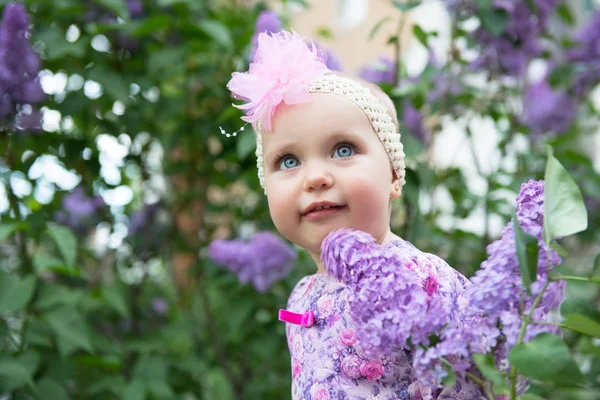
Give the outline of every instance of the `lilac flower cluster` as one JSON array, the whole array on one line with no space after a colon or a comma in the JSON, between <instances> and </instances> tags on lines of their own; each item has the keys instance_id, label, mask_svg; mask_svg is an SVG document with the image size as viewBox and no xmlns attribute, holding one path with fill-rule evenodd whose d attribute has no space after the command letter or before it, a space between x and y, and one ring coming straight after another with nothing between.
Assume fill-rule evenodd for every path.
<instances>
[{"instance_id":1,"label":"lilac flower cluster","mask_svg":"<svg viewBox=\"0 0 600 400\"><path fill-rule=\"evenodd\" d=\"M456 372L464 373L470 365L469 354L495 352L497 365L506 367L506 359L511 348L515 345L523 322L521 314L530 312L534 301L548 280L548 272L561 262L560 257L546 245L542 238L543 220L544 182L531 180L523 185L517 198L516 217L523 230L538 239L539 253L537 280L531 285L531 296L523 289L516 250L515 239L512 222L506 226L501 238L488 246L488 259L482 263L481 268L471 280L474 285L465 289L464 296L467 301L463 310L464 326L450 326L442 333L440 342L435 346L426 350L417 350L414 361L416 370L430 382L438 382L441 377L439 357L445 357L453 362ZM532 314L532 322L551 322L551 311L556 310L564 298L566 285L564 281L550 283L539 304ZM557 326L547 325L529 325L525 333L524 342L529 341L542 332L559 333Z\"/></svg>"},{"instance_id":2,"label":"lilac flower cluster","mask_svg":"<svg viewBox=\"0 0 600 400\"><path fill-rule=\"evenodd\" d=\"M282 279L288 275L296 259L296 252L276 235L267 231L256 233L248 242L240 239L228 240L213 240L208 249L208 256L217 263L223 265L229 270L237 274L239 279L243 283L251 282L258 291L266 292L275 281Z\"/></svg>"},{"instance_id":3,"label":"lilac flower cluster","mask_svg":"<svg viewBox=\"0 0 600 400\"><path fill-rule=\"evenodd\" d=\"M69 227L79 234L85 235L98 222L100 212L107 206L100 196L88 197L86 190L83 186L78 186L63 198L62 203L62 210L56 213L55 217L56 221Z\"/></svg>"},{"instance_id":4,"label":"lilac flower cluster","mask_svg":"<svg viewBox=\"0 0 600 400\"><path fill-rule=\"evenodd\" d=\"M600 11L595 13L588 25L579 32L576 38L576 47L568 52L567 56L570 63L575 63L576 69L575 78L573 84L573 92L579 96L586 94L591 89L600 82L600 50L597 39L600 35Z\"/></svg>"},{"instance_id":5,"label":"lilac flower cluster","mask_svg":"<svg viewBox=\"0 0 600 400\"><path fill-rule=\"evenodd\" d=\"M0 30L0 120L6 119L6 124L19 130L28 130L32 131L41 129L41 114L33 106L45 100L46 96L42 89L38 75L40 68L40 59L33 49L30 42L29 21L27 10L22 4L10 3L4 9Z\"/></svg>"},{"instance_id":6,"label":"lilac flower cluster","mask_svg":"<svg viewBox=\"0 0 600 400\"><path fill-rule=\"evenodd\" d=\"M139 210L131 215L128 226L128 233L127 240L132 244L135 254L142 259L149 259L155 252L159 248L161 240L167 227L165 219L160 217L164 215L161 202L150 204L146 204Z\"/></svg>"},{"instance_id":7,"label":"lilac flower cluster","mask_svg":"<svg viewBox=\"0 0 600 400\"><path fill-rule=\"evenodd\" d=\"M557 4L557 0L535 0L531 2L506 0L493 0L492 11L506 13L508 21L503 33L499 35L495 35L487 30L484 24L476 30L474 35L479 45L481 55L473 64L474 68L484 67L508 75L519 76L524 73L528 60L541 54L542 48L540 36L547 26L549 18ZM463 2L451 1L449 6L460 7ZM490 11L479 10L485 13Z\"/></svg>"},{"instance_id":8,"label":"lilac flower cluster","mask_svg":"<svg viewBox=\"0 0 600 400\"><path fill-rule=\"evenodd\" d=\"M560 133L565 132L572 124L575 118L577 110L577 104L566 92L558 89L554 90L545 79L539 82L531 85L526 90L523 101L523 110L522 119L524 123L532 129L535 133L540 134L549 132Z\"/></svg>"},{"instance_id":9,"label":"lilac flower cluster","mask_svg":"<svg viewBox=\"0 0 600 400\"><path fill-rule=\"evenodd\" d=\"M372 236L363 232L343 229L331 232L322 243L321 256L324 265L328 272L346 284L350 290L349 303L350 313L354 320L360 321L356 334L366 354L374 357L406 347L409 339L412 345L429 344L429 336L442 328L450 317L450 311L437 290L440 282L428 284L416 274L414 261L395 252L387 250L376 244ZM436 281L435 276L429 277Z\"/></svg>"}]
</instances>

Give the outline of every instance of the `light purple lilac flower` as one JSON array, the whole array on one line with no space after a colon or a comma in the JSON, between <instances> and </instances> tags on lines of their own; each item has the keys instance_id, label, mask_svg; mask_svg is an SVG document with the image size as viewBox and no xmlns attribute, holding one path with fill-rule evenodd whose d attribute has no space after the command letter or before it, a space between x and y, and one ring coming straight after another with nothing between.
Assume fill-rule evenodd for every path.
<instances>
[{"instance_id":1,"label":"light purple lilac flower","mask_svg":"<svg viewBox=\"0 0 600 400\"><path fill-rule=\"evenodd\" d=\"M551 132L558 133L563 133L571 126L575 118L577 109L577 104L565 91L553 89L545 79L539 82L531 85L526 90L523 101L523 113L522 118L524 123L532 129L535 133L539 134Z\"/></svg>"},{"instance_id":2,"label":"light purple lilac flower","mask_svg":"<svg viewBox=\"0 0 600 400\"><path fill-rule=\"evenodd\" d=\"M396 71L395 61L388 57L381 56L377 61L376 65L367 66L363 67L359 73L359 77L363 79L372 83L379 84L387 83L392 85L395 81L395 77Z\"/></svg>"},{"instance_id":3,"label":"light purple lilac flower","mask_svg":"<svg viewBox=\"0 0 600 400\"><path fill-rule=\"evenodd\" d=\"M169 309L169 305L165 299L157 296L152 299L152 309L157 315L162 316L166 315Z\"/></svg>"},{"instance_id":4,"label":"light purple lilac flower","mask_svg":"<svg viewBox=\"0 0 600 400\"><path fill-rule=\"evenodd\" d=\"M547 26L549 19L557 4L557 0L536 0L532 2L534 6L530 7L526 1L494 0L492 7L496 10L502 11L508 14L508 22L503 33L499 35L494 35L483 25L475 31L474 36L478 43L481 55L473 64L473 68L485 68L508 75L519 76L525 72L527 62L532 58L541 54L542 48L540 36Z\"/></svg>"},{"instance_id":5,"label":"light purple lilac flower","mask_svg":"<svg viewBox=\"0 0 600 400\"><path fill-rule=\"evenodd\" d=\"M422 113L418 110L413 107L410 101L405 101L403 110L402 121L408 129L412 135L422 143L429 144L431 135L424 123L424 117Z\"/></svg>"},{"instance_id":6,"label":"light purple lilac flower","mask_svg":"<svg viewBox=\"0 0 600 400\"><path fill-rule=\"evenodd\" d=\"M567 55L568 59L571 63L575 63L576 72L573 84L573 91L576 95L581 96L585 94L600 82L600 46L598 46L598 37L600 37L600 11L597 11L586 26L577 34L574 48L568 51Z\"/></svg>"},{"instance_id":7,"label":"light purple lilac flower","mask_svg":"<svg viewBox=\"0 0 600 400\"><path fill-rule=\"evenodd\" d=\"M250 60L253 60L258 46L258 35L261 33L277 33L283 29L282 22L278 14L269 10L261 12L256 21L255 28L255 32L251 40Z\"/></svg>"},{"instance_id":8,"label":"light purple lilac flower","mask_svg":"<svg viewBox=\"0 0 600 400\"><path fill-rule=\"evenodd\" d=\"M430 335L436 332L448 322L451 313L438 291L426 292L423 281L410 266L414 266L414 261L396 252L387 250L377 244L372 236L364 232L345 229L332 231L324 240L321 247L321 258L327 271L347 285L350 293L349 300L350 313L353 319L362 323L358 325L356 334L366 354L373 357L407 347L409 338L411 345L428 344Z\"/></svg>"},{"instance_id":9,"label":"light purple lilac flower","mask_svg":"<svg viewBox=\"0 0 600 400\"><path fill-rule=\"evenodd\" d=\"M232 272L236 273L242 283L251 282L258 291L266 292L274 282L284 278L288 275L296 258L296 252L276 235L268 231L256 233L248 242L240 239L226 240L213 240L208 249L208 256L217 263L223 265Z\"/></svg>"},{"instance_id":10,"label":"light purple lilac flower","mask_svg":"<svg viewBox=\"0 0 600 400\"><path fill-rule=\"evenodd\" d=\"M27 10L22 4L10 3L4 8L0 30L0 120L20 113L23 105L27 104L31 106L43 101L46 97L42 89L38 75L40 68L40 59L33 49L30 42L29 21ZM18 125L16 129L23 128L32 129L41 127L41 114L33 108L33 112L29 112L23 117L24 121ZM35 117L40 120L34 121Z\"/></svg>"},{"instance_id":11,"label":"light purple lilac flower","mask_svg":"<svg viewBox=\"0 0 600 400\"><path fill-rule=\"evenodd\" d=\"M86 190L83 186L78 186L63 198L62 203L62 210L56 213L55 218L60 223L68 226L79 234L85 234L99 221L99 214L106 206L101 196L88 197Z\"/></svg>"}]
</instances>

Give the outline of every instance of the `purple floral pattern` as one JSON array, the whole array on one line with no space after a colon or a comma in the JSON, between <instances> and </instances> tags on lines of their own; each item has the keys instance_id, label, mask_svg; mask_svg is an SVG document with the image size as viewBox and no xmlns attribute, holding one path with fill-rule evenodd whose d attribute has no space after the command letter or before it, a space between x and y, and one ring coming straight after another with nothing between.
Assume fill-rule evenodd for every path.
<instances>
[{"instance_id":1,"label":"purple floral pattern","mask_svg":"<svg viewBox=\"0 0 600 400\"><path fill-rule=\"evenodd\" d=\"M315 316L315 324L307 328L286 322L286 332L291 358L292 384L292 400L402 400L467 399L471 400L484 399L483 395L475 385L457 376L457 385L452 387L432 389L418 380L413 367L413 353L402 348L379 357L368 357L356 336L356 322L351 317L348 305L349 288L334 276L328 273L319 273L304 277L296 285L290 296L287 307L289 311L300 313L313 309ZM454 304L453 309L458 310L462 291L472 283L437 257L420 251L407 241L397 240L387 245L386 249L416 260L415 272L423 281L424 287L444 293ZM435 269L436 282L426 280L432 276L431 268ZM428 260L426 264L419 261Z\"/></svg>"}]
</instances>

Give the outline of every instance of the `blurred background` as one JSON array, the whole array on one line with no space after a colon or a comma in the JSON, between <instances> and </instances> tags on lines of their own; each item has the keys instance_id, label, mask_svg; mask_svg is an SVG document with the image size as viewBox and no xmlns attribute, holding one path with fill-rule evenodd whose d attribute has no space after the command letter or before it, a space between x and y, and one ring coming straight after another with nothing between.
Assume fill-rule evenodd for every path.
<instances>
[{"instance_id":1,"label":"blurred background","mask_svg":"<svg viewBox=\"0 0 600 400\"><path fill-rule=\"evenodd\" d=\"M292 29L313 40L327 57L328 66L377 83L392 97L398 110L407 159L407 184L393 211L392 230L425 251L436 253L469 277L486 257L486 246L497 238L514 213L514 199L523 181L543 178L547 144L581 187L588 208L589 230L560 243L568 252L560 269L573 274L594 274L594 257L600 250L600 136L598 129L600 102L600 15L596 1L537 0L421 1L361 0L280 1L214 0L0 0L0 319L0 399L290 399L291 372L283 323L276 320L297 280L317 270L308 254L277 237L257 178L254 137L247 127L237 138L221 136L219 126L231 133L241 127L240 113L225 87L233 71L247 70L260 32ZM599 399L600 341L568 332L565 338L592 387L559 389L540 385L535 392L549 399ZM598 289L571 281L561 314L576 311L598 320Z\"/></svg>"}]
</instances>

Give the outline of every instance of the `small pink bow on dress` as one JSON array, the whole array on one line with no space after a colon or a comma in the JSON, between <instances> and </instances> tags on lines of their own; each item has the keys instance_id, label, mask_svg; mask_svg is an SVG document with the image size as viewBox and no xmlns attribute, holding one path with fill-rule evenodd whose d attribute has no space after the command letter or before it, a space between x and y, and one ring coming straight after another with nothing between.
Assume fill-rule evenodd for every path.
<instances>
[{"instance_id":1,"label":"small pink bow on dress","mask_svg":"<svg viewBox=\"0 0 600 400\"><path fill-rule=\"evenodd\" d=\"M310 310L304 313L296 313L286 310L281 309L279 312L279 320L281 321L288 322L293 324L300 325L307 328L314 324L315 320L314 311Z\"/></svg>"}]
</instances>

